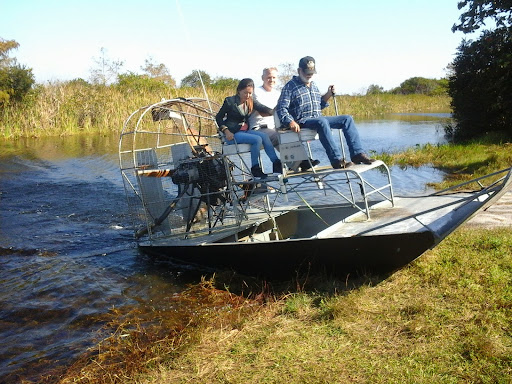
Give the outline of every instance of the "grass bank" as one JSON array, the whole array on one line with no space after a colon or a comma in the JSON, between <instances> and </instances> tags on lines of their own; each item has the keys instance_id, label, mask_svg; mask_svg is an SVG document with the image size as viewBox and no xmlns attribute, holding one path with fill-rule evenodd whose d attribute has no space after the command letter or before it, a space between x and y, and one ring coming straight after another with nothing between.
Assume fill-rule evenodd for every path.
<instances>
[{"instance_id":1,"label":"grass bank","mask_svg":"<svg viewBox=\"0 0 512 384\"><path fill-rule=\"evenodd\" d=\"M376 155L389 165L397 165L404 168L411 167L417 167L428 164L447 172L448 176L444 179L442 183L432 184L435 188L442 189L471 179L489 174L498 170L504 169L512 166L512 143L495 136L493 136L462 144L451 144L435 145L429 144L408 149L399 153L383 153Z\"/></svg>"},{"instance_id":2,"label":"grass bank","mask_svg":"<svg viewBox=\"0 0 512 384\"><path fill-rule=\"evenodd\" d=\"M390 277L367 276L337 280L330 279L303 281L290 289L270 290L262 285L261 295L241 295L215 289L213 280L193 288L195 297L208 297L210 308L199 307L192 302L189 320L184 326L161 325L159 332L144 333L132 323L129 328L119 327L110 338L98 347L97 354L75 366L58 382L65 383L289 383L510 383L512 374L512 234L508 228L494 230L461 228L434 249ZM142 335L152 338L150 344Z\"/></svg>"},{"instance_id":3,"label":"grass bank","mask_svg":"<svg viewBox=\"0 0 512 384\"><path fill-rule=\"evenodd\" d=\"M163 88L153 89L123 87L114 85L108 86L91 85L84 82L77 81L64 83L53 83L38 86L22 104L12 104L0 110L0 138L34 137L64 135L69 135L86 132L120 132L125 121L131 113L141 107L166 99L180 97L205 97L200 89ZM391 95L384 94L367 96L337 96L339 113L365 117L400 112L450 112L450 100L449 96L399 95ZM233 94L235 90L208 89L208 97L213 101L221 104L225 97ZM334 103L324 113L331 115L335 114Z\"/></svg>"}]
</instances>

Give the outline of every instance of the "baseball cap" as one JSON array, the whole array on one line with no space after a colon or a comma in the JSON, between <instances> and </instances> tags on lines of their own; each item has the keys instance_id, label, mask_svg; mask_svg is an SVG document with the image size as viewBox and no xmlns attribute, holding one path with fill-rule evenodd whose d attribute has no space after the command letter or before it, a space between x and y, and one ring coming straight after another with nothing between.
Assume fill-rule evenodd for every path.
<instances>
[{"instance_id":1,"label":"baseball cap","mask_svg":"<svg viewBox=\"0 0 512 384\"><path fill-rule=\"evenodd\" d=\"M300 68L307 74L317 74L316 69L315 62L314 58L310 56L306 56L306 57L301 58L299 62L299 68Z\"/></svg>"}]
</instances>

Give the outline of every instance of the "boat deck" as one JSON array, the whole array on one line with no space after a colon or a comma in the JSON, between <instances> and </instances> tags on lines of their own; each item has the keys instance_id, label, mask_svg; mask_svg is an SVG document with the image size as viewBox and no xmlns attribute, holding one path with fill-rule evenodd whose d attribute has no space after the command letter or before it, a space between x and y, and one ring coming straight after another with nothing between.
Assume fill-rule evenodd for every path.
<instances>
[{"instance_id":1,"label":"boat deck","mask_svg":"<svg viewBox=\"0 0 512 384\"><path fill-rule=\"evenodd\" d=\"M230 226L219 228L209 234L200 231L190 234L185 239L183 236L158 238L150 242L141 243L141 245L164 246L194 246L212 243L234 243L243 241L258 242L306 238L315 239L338 238L400 234L427 231L432 232L435 237L442 238L459 225L470 218L492 195L492 191L475 198L475 194L461 193L446 195L434 195L423 197L395 197L395 206L388 201L382 201L370 206L371 218L367 219L366 214L348 204L341 206L312 207L308 209L300 206L288 206L273 210L270 215L264 212L248 211L248 217L238 227ZM279 233L284 234L284 238L272 238L270 234L279 225ZM289 226L300 229L304 232L297 232L290 236L286 235ZM314 232L308 233L303 229L309 225ZM332 215L324 217L324 213ZM319 225L322 220L324 225Z\"/></svg>"},{"instance_id":2,"label":"boat deck","mask_svg":"<svg viewBox=\"0 0 512 384\"><path fill-rule=\"evenodd\" d=\"M207 228L191 231L185 234L179 233L173 236L158 237L140 242L140 246L170 246L174 245L187 246L195 246L224 241L237 242L247 234L254 234L262 225L266 228L278 217L289 212L297 209L297 206L288 206L275 209L271 212L266 212L255 209L246 211L247 216L239 225L235 224L217 227L211 231ZM232 217L226 218L231 221Z\"/></svg>"},{"instance_id":3,"label":"boat deck","mask_svg":"<svg viewBox=\"0 0 512 384\"><path fill-rule=\"evenodd\" d=\"M445 236L448 229L461 224L473 215L493 193L485 193L476 198L474 194L464 193L457 193L448 195L433 195L426 197L395 197L395 206L393 207L387 202L383 202L371 207L371 217L368 221L361 213L357 213L342 220L317 234L316 238L363 236L368 236L429 231L440 237Z\"/></svg>"}]
</instances>

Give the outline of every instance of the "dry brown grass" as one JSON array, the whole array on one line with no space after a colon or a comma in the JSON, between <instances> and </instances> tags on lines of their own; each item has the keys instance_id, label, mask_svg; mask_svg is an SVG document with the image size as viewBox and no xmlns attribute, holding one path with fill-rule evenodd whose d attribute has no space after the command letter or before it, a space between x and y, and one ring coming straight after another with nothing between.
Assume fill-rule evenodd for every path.
<instances>
[{"instance_id":1,"label":"dry brown grass","mask_svg":"<svg viewBox=\"0 0 512 384\"><path fill-rule=\"evenodd\" d=\"M110 315L111 319L102 331L97 346L86 353L70 367L63 371L50 372L41 383L121 383L132 382L137 376L151 372L159 367L159 365L186 353L187 349L199 342L200 336L199 329L208 329L213 326L222 328L226 323L229 328L244 320L247 314L257 309L257 302L248 303L246 298L215 288L210 281L204 281L173 297L168 310L138 307L127 312L121 309L111 311Z\"/></svg>"}]
</instances>

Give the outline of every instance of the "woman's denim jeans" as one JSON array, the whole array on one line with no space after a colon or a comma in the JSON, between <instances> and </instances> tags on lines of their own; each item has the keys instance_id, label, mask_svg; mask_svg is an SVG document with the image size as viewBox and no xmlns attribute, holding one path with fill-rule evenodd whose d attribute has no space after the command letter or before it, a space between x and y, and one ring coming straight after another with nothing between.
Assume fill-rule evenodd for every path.
<instances>
[{"instance_id":1,"label":"woman's denim jeans","mask_svg":"<svg viewBox=\"0 0 512 384\"><path fill-rule=\"evenodd\" d=\"M239 131L234 134L235 138L234 140L226 141L226 144L234 144L236 139L237 144L251 144L251 166L259 165L259 157L260 149L262 145L266 153L272 162L278 161L278 158L270 139L268 135L258 130L249 130L247 131Z\"/></svg>"}]
</instances>

